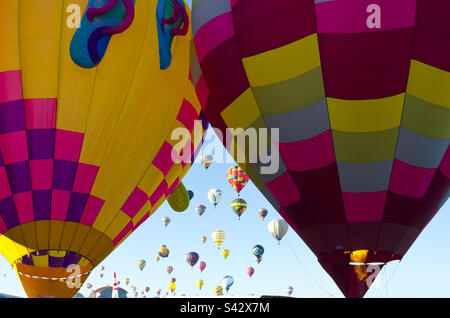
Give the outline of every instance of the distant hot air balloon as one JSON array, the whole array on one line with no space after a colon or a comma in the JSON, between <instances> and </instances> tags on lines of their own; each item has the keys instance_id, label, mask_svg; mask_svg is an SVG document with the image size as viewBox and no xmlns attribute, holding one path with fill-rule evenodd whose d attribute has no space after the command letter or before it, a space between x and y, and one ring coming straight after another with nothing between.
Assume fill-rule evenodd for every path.
<instances>
[{"instance_id":1,"label":"distant hot air balloon","mask_svg":"<svg viewBox=\"0 0 450 318\"><path fill-rule=\"evenodd\" d=\"M130 284L130 279L128 278L126 278L125 281L126 286L128 286L129 282Z\"/></svg>"},{"instance_id":2,"label":"distant hot air balloon","mask_svg":"<svg viewBox=\"0 0 450 318\"><path fill-rule=\"evenodd\" d=\"M170 217L163 217L162 220L163 225L166 227L168 226L171 221Z\"/></svg>"},{"instance_id":3,"label":"distant hot air balloon","mask_svg":"<svg viewBox=\"0 0 450 318\"><path fill-rule=\"evenodd\" d=\"M169 289L172 294L175 290L176 288L176 283L172 282L170 282L169 285Z\"/></svg>"},{"instance_id":4,"label":"distant hot air balloon","mask_svg":"<svg viewBox=\"0 0 450 318\"><path fill-rule=\"evenodd\" d=\"M170 280L170 282L176 282L176 278L172 277Z\"/></svg>"},{"instance_id":5,"label":"distant hot air balloon","mask_svg":"<svg viewBox=\"0 0 450 318\"><path fill-rule=\"evenodd\" d=\"M289 226L287 222L282 219L275 219L268 223L268 230L273 237L278 241L278 244L280 244L280 240L284 237L287 232L289 228Z\"/></svg>"},{"instance_id":6,"label":"distant hot air balloon","mask_svg":"<svg viewBox=\"0 0 450 318\"><path fill-rule=\"evenodd\" d=\"M286 288L286 293L290 296L291 295L293 291L293 287L289 286Z\"/></svg>"},{"instance_id":7,"label":"distant hot air balloon","mask_svg":"<svg viewBox=\"0 0 450 318\"><path fill-rule=\"evenodd\" d=\"M201 240L204 244L207 240L207 237L206 236L202 236Z\"/></svg>"},{"instance_id":8,"label":"distant hot air balloon","mask_svg":"<svg viewBox=\"0 0 450 318\"><path fill-rule=\"evenodd\" d=\"M211 125L220 129L221 136L228 136L235 127L261 131L277 131L277 139L260 133L254 143L261 147L248 147L237 140L230 152L273 206L306 243L346 297L363 297L368 289L368 277L361 280L350 258L353 250L367 250L364 268L373 262L384 263L401 259L448 198L450 186L449 110L450 102L449 24L450 8L448 1L354 1L302 1L296 0L264 1L264 13L257 6L258 1L225 1L197 1L192 7L192 22L195 27L194 42L198 58L190 63L198 68L193 77L197 79L197 91L203 92L202 106ZM268 169L266 157L260 156L262 146L265 154L271 154L277 163ZM227 34L219 39L217 33L220 24L220 34ZM226 145L229 138L222 138Z\"/></svg>"},{"instance_id":9,"label":"distant hot air balloon","mask_svg":"<svg viewBox=\"0 0 450 318\"><path fill-rule=\"evenodd\" d=\"M221 190L217 189L211 189L208 193L208 198L211 203L216 207L219 202L220 204L221 198L222 200L222 195L223 195Z\"/></svg>"},{"instance_id":10,"label":"distant hot air balloon","mask_svg":"<svg viewBox=\"0 0 450 318\"><path fill-rule=\"evenodd\" d=\"M142 261L141 259L138 263L138 267L140 270L141 271L145 268L146 264L146 261L142 259Z\"/></svg>"},{"instance_id":11,"label":"distant hot air balloon","mask_svg":"<svg viewBox=\"0 0 450 318\"><path fill-rule=\"evenodd\" d=\"M206 267L206 263L204 261L200 261L197 266L201 273L202 271L203 273L203 271Z\"/></svg>"},{"instance_id":12,"label":"distant hot air balloon","mask_svg":"<svg viewBox=\"0 0 450 318\"><path fill-rule=\"evenodd\" d=\"M145 292L148 293L150 289L149 287L145 287Z\"/></svg>"},{"instance_id":13,"label":"distant hot air balloon","mask_svg":"<svg viewBox=\"0 0 450 318\"><path fill-rule=\"evenodd\" d=\"M182 212L186 210L189 206L190 201L189 194L184 185L181 181L168 198L167 200L171 208L176 212Z\"/></svg>"},{"instance_id":14,"label":"distant hot air balloon","mask_svg":"<svg viewBox=\"0 0 450 318\"><path fill-rule=\"evenodd\" d=\"M173 269L173 267L171 266L167 266L167 271L170 275L172 273Z\"/></svg>"},{"instance_id":15,"label":"distant hot air balloon","mask_svg":"<svg viewBox=\"0 0 450 318\"><path fill-rule=\"evenodd\" d=\"M209 154L205 154L201 156L201 163L206 170L211 166L214 160L213 156Z\"/></svg>"},{"instance_id":16,"label":"distant hot air balloon","mask_svg":"<svg viewBox=\"0 0 450 318\"><path fill-rule=\"evenodd\" d=\"M204 281L201 279L199 279L197 283L198 288L201 289L202 289L202 288L204 285Z\"/></svg>"},{"instance_id":17,"label":"distant hot air balloon","mask_svg":"<svg viewBox=\"0 0 450 318\"><path fill-rule=\"evenodd\" d=\"M186 263L191 266L191 269L196 265L199 259L199 254L195 252L190 252L186 254L185 259Z\"/></svg>"},{"instance_id":18,"label":"distant hot air balloon","mask_svg":"<svg viewBox=\"0 0 450 318\"><path fill-rule=\"evenodd\" d=\"M231 167L227 170L227 177L228 181L233 187L239 196L241 190L244 188L247 183L248 183L249 179L247 175L244 171L243 169L236 165Z\"/></svg>"},{"instance_id":19,"label":"distant hot air balloon","mask_svg":"<svg viewBox=\"0 0 450 318\"><path fill-rule=\"evenodd\" d=\"M99 275L101 279L102 277L103 279L104 274L102 273Z\"/></svg>"},{"instance_id":20,"label":"distant hot air balloon","mask_svg":"<svg viewBox=\"0 0 450 318\"><path fill-rule=\"evenodd\" d=\"M135 286L131 286L131 289L134 293L136 291L136 287Z\"/></svg>"},{"instance_id":21,"label":"distant hot air balloon","mask_svg":"<svg viewBox=\"0 0 450 318\"><path fill-rule=\"evenodd\" d=\"M194 196L194 192L190 190L186 191L188 192L189 199L192 200Z\"/></svg>"},{"instance_id":22,"label":"distant hot air balloon","mask_svg":"<svg viewBox=\"0 0 450 318\"><path fill-rule=\"evenodd\" d=\"M214 290L214 291L217 297L218 296L223 296L223 288L220 286L216 286Z\"/></svg>"},{"instance_id":23,"label":"distant hot air balloon","mask_svg":"<svg viewBox=\"0 0 450 318\"><path fill-rule=\"evenodd\" d=\"M206 210L206 206L205 206L201 204L196 206L195 205L195 209L194 207L196 213L200 216L204 214Z\"/></svg>"},{"instance_id":24,"label":"distant hot air balloon","mask_svg":"<svg viewBox=\"0 0 450 318\"><path fill-rule=\"evenodd\" d=\"M166 245L162 245L159 250L158 252L158 256L165 258L168 257L170 252Z\"/></svg>"},{"instance_id":25,"label":"distant hot air balloon","mask_svg":"<svg viewBox=\"0 0 450 318\"><path fill-rule=\"evenodd\" d=\"M248 267L246 271L246 272L250 278L251 278L255 271L253 267Z\"/></svg>"},{"instance_id":26,"label":"distant hot air balloon","mask_svg":"<svg viewBox=\"0 0 450 318\"><path fill-rule=\"evenodd\" d=\"M159 262L160 258L159 256L156 256L155 259L156 262Z\"/></svg>"},{"instance_id":27,"label":"distant hot air balloon","mask_svg":"<svg viewBox=\"0 0 450 318\"><path fill-rule=\"evenodd\" d=\"M221 253L225 260L228 256L229 254L230 253L228 249L223 249L221 252Z\"/></svg>"},{"instance_id":28,"label":"distant hot air balloon","mask_svg":"<svg viewBox=\"0 0 450 318\"><path fill-rule=\"evenodd\" d=\"M247 207L247 203L244 199L240 198L237 198L231 202L231 207L233 211L238 217L239 220L241 216L245 211Z\"/></svg>"},{"instance_id":29,"label":"distant hot air balloon","mask_svg":"<svg viewBox=\"0 0 450 318\"><path fill-rule=\"evenodd\" d=\"M189 8L183 3L174 7L170 1L106 1L102 0L50 1L0 0L1 31L0 76L0 119L1 149L0 252L13 266L28 297L72 298L99 264L143 223L163 203L174 187L172 181L181 180L190 168L191 161L177 163L171 160L173 142L169 132L181 126L194 133L201 110L190 75L189 58L192 37ZM202 139L189 136L176 152L189 148L198 149ZM75 286L63 283L73 274L65 269L70 264L76 266L80 281ZM163 20L155 14L158 7L168 17L175 13L175 19ZM76 21L77 10L67 9L72 6L82 9L80 21ZM171 44L176 34L176 46Z\"/></svg>"},{"instance_id":30,"label":"distant hot air balloon","mask_svg":"<svg viewBox=\"0 0 450 318\"><path fill-rule=\"evenodd\" d=\"M263 209L259 209L258 213L262 220L264 220L268 213L268 211L266 209L262 208Z\"/></svg>"},{"instance_id":31,"label":"distant hot air balloon","mask_svg":"<svg viewBox=\"0 0 450 318\"><path fill-rule=\"evenodd\" d=\"M225 232L221 230L217 230L212 233L212 239L215 244L219 247L224 242L225 238Z\"/></svg>"},{"instance_id":32,"label":"distant hot air balloon","mask_svg":"<svg viewBox=\"0 0 450 318\"><path fill-rule=\"evenodd\" d=\"M104 271L105 267L106 266L101 266L101 271Z\"/></svg>"},{"instance_id":33,"label":"distant hot air balloon","mask_svg":"<svg viewBox=\"0 0 450 318\"><path fill-rule=\"evenodd\" d=\"M263 246L259 245L256 245L252 248L252 252L255 257L255 260L257 261L258 265L262 259L263 253L264 255L264 250Z\"/></svg>"},{"instance_id":34,"label":"distant hot air balloon","mask_svg":"<svg viewBox=\"0 0 450 318\"><path fill-rule=\"evenodd\" d=\"M85 286L89 289L92 287L92 284L89 283Z\"/></svg>"},{"instance_id":35,"label":"distant hot air balloon","mask_svg":"<svg viewBox=\"0 0 450 318\"><path fill-rule=\"evenodd\" d=\"M225 276L222 281L222 283L221 283L223 288L228 292L230 288L233 284L234 282L234 278L231 276Z\"/></svg>"}]
</instances>

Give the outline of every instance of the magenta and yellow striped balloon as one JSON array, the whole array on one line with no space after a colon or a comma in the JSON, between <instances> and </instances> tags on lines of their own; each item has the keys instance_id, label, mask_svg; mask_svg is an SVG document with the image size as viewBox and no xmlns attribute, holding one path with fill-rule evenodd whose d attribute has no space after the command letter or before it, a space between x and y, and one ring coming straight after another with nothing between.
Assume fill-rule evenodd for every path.
<instances>
[{"instance_id":1,"label":"magenta and yellow striped balloon","mask_svg":"<svg viewBox=\"0 0 450 318\"><path fill-rule=\"evenodd\" d=\"M233 152L238 164L246 171L252 181L312 250L325 270L331 275L345 296L362 297L368 289L366 282L349 263L351 251L368 250L366 261L386 262L401 259L424 228L448 197L450 185L450 39L450 0L194 0L192 9L194 41L197 57L192 64L192 75L201 104L211 125L220 129L224 137L232 134L228 128L271 128L270 135L279 137L267 142L258 134L258 149L238 143ZM280 164L273 171L262 173L260 167L269 165L258 154L262 149L274 153ZM244 136L242 132L234 134L234 141ZM245 154L245 163L236 159Z\"/></svg>"}]
</instances>

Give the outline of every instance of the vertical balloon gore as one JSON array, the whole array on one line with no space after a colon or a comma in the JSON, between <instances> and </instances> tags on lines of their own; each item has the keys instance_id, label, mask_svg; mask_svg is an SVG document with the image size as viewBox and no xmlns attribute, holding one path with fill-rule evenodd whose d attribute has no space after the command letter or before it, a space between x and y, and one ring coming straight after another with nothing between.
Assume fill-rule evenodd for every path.
<instances>
[{"instance_id":1,"label":"vertical balloon gore","mask_svg":"<svg viewBox=\"0 0 450 318\"><path fill-rule=\"evenodd\" d=\"M102 60L105 54L112 36L123 32L129 28L133 22L135 14L134 4L136 0L100 0L98 1L90 0L84 16L83 17L80 26L73 36L70 48L70 54L74 63L83 68L91 68L97 66ZM102 7L94 7L94 2L104 4Z\"/></svg>"},{"instance_id":2,"label":"vertical balloon gore","mask_svg":"<svg viewBox=\"0 0 450 318\"><path fill-rule=\"evenodd\" d=\"M179 35L183 36L187 34L189 27L189 17L183 0L159 0L156 13L157 25L159 41L160 65L161 70L167 69L171 65L172 57L171 49L174 37Z\"/></svg>"}]
</instances>

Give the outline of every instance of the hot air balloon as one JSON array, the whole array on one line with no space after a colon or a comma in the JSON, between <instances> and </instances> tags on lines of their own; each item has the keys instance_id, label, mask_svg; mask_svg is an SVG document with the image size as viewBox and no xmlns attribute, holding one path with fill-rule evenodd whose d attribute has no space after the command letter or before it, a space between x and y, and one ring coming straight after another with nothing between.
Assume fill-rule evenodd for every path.
<instances>
[{"instance_id":1,"label":"hot air balloon","mask_svg":"<svg viewBox=\"0 0 450 318\"><path fill-rule=\"evenodd\" d=\"M293 291L293 287L289 286L286 288L286 293L290 296L291 295Z\"/></svg>"},{"instance_id":2,"label":"hot air balloon","mask_svg":"<svg viewBox=\"0 0 450 318\"><path fill-rule=\"evenodd\" d=\"M245 187L249 180L249 178L242 168L236 165L231 167L227 170L227 176L228 182L232 185L234 189L237 193L239 195L241 190Z\"/></svg>"},{"instance_id":3,"label":"hot air balloon","mask_svg":"<svg viewBox=\"0 0 450 318\"><path fill-rule=\"evenodd\" d=\"M221 244L222 244L225 239L225 232L221 230L217 230L212 233L212 239L213 241L218 247L219 248Z\"/></svg>"},{"instance_id":4,"label":"hot air balloon","mask_svg":"<svg viewBox=\"0 0 450 318\"><path fill-rule=\"evenodd\" d=\"M166 245L162 245L159 250L158 252L158 256L165 258L168 257L170 252ZM157 261L159 260L158 258Z\"/></svg>"},{"instance_id":5,"label":"hot air balloon","mask_svg":"<svg viewBox=\"0 0 450 318\"><path fill-rule=\"evenodd\" d=\"M101 271L104 271L105 267L106 266L101 266L100 270L101 268Z\"/></svg>"},{"instance_id":6,"label":"hot air balloon","mask_svg":"<svg viewBox=\"0 0 450 318\"><path fill-rule=\"evenodd\" d=\"M203 271L206 267L206 263L204 261L200 261L197 266L201 273L202 271L203 273Z\"/></svg>"},{"instance_id":7,"label":"hot air balloon","mask_svg":"<svg viewBox=\"0 0 450 318\"><path fill-rule=\"evenodd\" d=\"M259 209L258 214L261 218L263 220L264 220L268 213L268 211L266 209L262 208L263 209Z\"/></svg>"},{"instance_id":8,"label":"hot air balloon","mask_svg":"<svg viewBox=\"0 0 450 318\"><path fill-rule=\"evenodd\" d=\"M70 1L31 1L9 0L0 3L2 26L0 68L0 126L2 162L0 216L0 252L14 267L28 297L73 297L80 289L65 282L73 271L66 271L67 264L79 265L80 287L95 268L157 209L189 170L192 160L178 163L171 159L173 141L169 132L178 127L185 127L192 135L201 110L190 76L189 62L191 35L187 5L180 5L175 11L163 1L71 1L85 11L79 25L65 12ZM166 28L158 33L160 25L155 14L158 5L168 14L182 13L182 19L165 22ZM187 138L179 143L179 155L185 149L197 149L203 138ZM166 40L182 34L173 46ZM166 59L163 71L160 66L160 59ZM159 44L160 40L168 44L163 50ZM174 28L174 35L169 34L169 28Z\"/></svg>"},{"instance_id":9,"label":"hot air balloon","mask_svg":"<svg viewBox=\"0 0 450 318\"><path fill-rule=\"evenodd\" d=\"M200 216L204 214L206 210L206 206L205 206L201 204L196 206L195 205L195 209L194 207L196 213Z\"/></svg>"},{"instance_id":10,"label":"hot air balloon","mask_svg":"<svg viewBox=\"0 0 450 318\"><path fill-rule=\"evenodd\" d=\"M201 156L201 163L206 170L211 166L214 160L213 156L209 154L205 154Z\"/></svg>"},{"instance_id":11,"label":"hot air balloon","mask_svg":"<svg viewBox=\"0 0 450 318\"><path fill-rule=\"evenodd\" d=\"M225 260L228 256L229 254L230 253L228 249L223 249L221 252L221 253Z\"/></svg>"},{"instance_id":12,"label":"hot air balloon","mask_svg":"<svg viewBox=\"0 0 450 318\"><path fill-rule=\"evenodd\" d=\"M247 203L244 199L240 198L237 198L231 202L231 207L233 211L238 217L239 220L241 216L245 211L247 207Z\"/></svg>"},{"instance_id":13,"label":"hot air balloon","mask_svg":"<svg viewBox=\"0 0 450 318\"><path fill-rule=\"evenodd\" d=\"M230 288L233 284L234 282L234 278L231 276L225 276L222 281L222 287L226 290L227 294Z\"/></svg>"},{"instance_id":14,"label":"hot air balloon","mask_svg":"<svg viewBox=\"0 0 450 318\"><path fill-rule=\"evenodd\" d=\"M223 296L223 288L220 286L216 286L214 290L214 292L216 295L217 296Z\"/></svg>"},{"instance_id":15,"label":"hot air balloon","mask_svg":"<svg viewBox=\"0 0 450 318\"><path fill-rule=\"evenodd\" d=\"M141 271L145 268L146 264L146 261L144 260L140 260L138 263L138 267L140 270Z\"/></svg>"},{"instance_id":16,"label":"hot air balloon","mask_svg":"<svg viewBox=\"0 0 450 318\"><path fill-rule=\"evenodd\" d=\"M173 269L173 267L171 266L167 266L167 271L170 275L172 273Z\"/></svg>"},{"instance_id":17,"label":"hot air balloon","mask_svg":"<svg viewBox=\"0 0 450 318\"><path fill-rule=\"evenodd\" d=\"M231 134L228 128L245 127L247 132L255 128L259 132L251 143L261 147L248 147L241 142L248 134L236 134L231 154L273 206L316 255L320 264L333 279L346 297L363 297L368 289L367 279L361 280L350 258L354 251L366 250L365 269L370 262L385 263L402 258L448 197L450 187L449 108L450 92L449 33L448 20L450 7L446 1L382 1L382 6L364 1L300 1L296 0L266 1L257 8L255 2L226 0L215 3L200 0L193 4L194 43L197 57L192 63L196 68L192 75L209 122L225 136Z\"/></svg>"},{"instance_id":18,"label":"hot air balloon","mask_svg":"<svg viewBox=\"0 0 450 318\"><path fill-rule=\"evenodd\" d=\"M219 202L220 204L220 202L222 198L222 191L217 189L211 189L208 193L208 198L211 203L216 207Z\"/></svg>"},{"instance_id":19,"label":"hot air balloon","mask_svg":"<svg viewBox=\"0 0 450 318\"><path fill-rule=\"evenodd\" d=\"M128 286L129 282L130 284L130 279L128 278L126 278L125 281L126 286Z\"/></svg>"},{"instance_id":20,"label":"hot air balloon","mask_svg":"<svg viewBox=\"0 0 450 318\"><path fill-rule=\"evenodd\" d=\"M103 279L104 274L102 273L99 275L101 279L102 277Z\"/></svg>"},{"instance_id":21,"label":"hot air balloon","mask_svg":"<svg viewBox=\"0 0 450 318\"><path fill-rule=\"evenodd\" d=\"M278 241L278 244L280 244L280 240L284 237L287 232L289 228L288 223L282 219L275 219L268 223L268 230L271 235Z\"/></svg>"},{"instance_id":22,"label":"hot air balloon","mask_svg":"<svg viewBox=\"0 0 450 318\"><path fill-rule=\"evenodd\" d=\"M192 200L194 196L194 192L190 190L186 191L188 192L189 199Z\"/></svg>"},{"instance_id":23,"label":"hot air balloon","mask_svg":"<svg viewBox=\"0 0 450 318\"><path fill-rule=\"evenodd\" d=\"M132 286L131 289L134 293L136 291L136 287L134 286Z\"/></svg>"},{"instance_id":24,"label":"hot air balloon","mask_svg":"<svg viewBox=\"0 0 450 318\"><path fill-rule=\"evenodd\" d=\"M252 248L252 252L255 257L255 260L257 261L258 265L262 259L263 253L264 255L264 250L263 246L259 245L256 245Z\"/></svg>"},{"instance_id":25,"label":"hot air balloon","mask_svg":"<svg viewBox=\"0 0 450 318\"><path fill-rule=\"evenodd\" d=\"M92 284L88 283L86 286L88 289L92 288Z\"/></svg>"},{"instance_id":26,"label":"hot air balloon","mask_svg":"<svg viewBox=\"0 0 450 318\"><path fill-rule=\"evenodd\" d=\"M169 197L167 201L172 209L177 212L182 212L186 210L189 206L190 200L189 194L185 187L183 183L181 183L181 181Z\"/></svg>"},{"instance_id":27,"label":"hot air balloon","mask_svg":"<svg viewBox=\"0 0 450 318\"><path fill-rule=\"evenodd\" d=\"M170 279L170 282L176 282L176 277L175 279L174 277Z\"/></svg>"},{"instance_id":28,"label":"hot air balloon","mask_svg":"<svg viewBox=\"0 0 450 318\"><path fill-rule=\"evenodd\" d=\"M176 288L176 283L172 282L170 282L169 285L169 289L171 293L175 293L174 292Z\"/></svg>"},{"instance_id":29,"label":"hot air balloon","mask_svg":"<svg viewBox=\"0 0 450 318\"><path fill-rule=\"evenodd\" d=\"M195 252L190 252L186 254L185 259L186 263L191 266L191 270L192 269L194 265L198 262L199 258L199 254Z\"/></svg>"},{"instance_id":30,"label":"hot air balloon","mask_svg":"<svg viewBox=\"0 0 450 318\"><path fill-rule=\"evenodd\" d=\"M163 225L166 227L168 226L171 221L170 217L163 217L162 220Z\"/></svg>"},{"instance_id":31,"label":"hot air balloon","mask_svg":"<svg viewBox=\"0 0 450 318\"><path fill-rule=\"evenodd\" d=\"M150 289L149 287L145 287L145 292L148 293Z\"/></svg>"},{"instance_id":32,"label":"hot air balloon","mask_svg":"<svg viewBox=\"0 0 450 318\"><path fill-rule=\"evenodd\" d=\"M202 289L202 288L204 285L204 281L201 279L199 279L197 283L198 288L201 289Z\"/></svg>"},{"instance_id":33,"label":"hot air balloon","mask_svg":"<svg viewBox=\"0 0 450 318\"><path fill-rule=\"evenodd\" d=\"M207 237L206 236L202 236L201 240L204 244L207 240Z\"/></svg>"},{"instance_id":34,"label":"hot air balloon","mask_svg":"<svg viewBox=\"0 0 450 318\"><path fill-rule=\"evenodd\" d=\"M251 278L255 271L253 267L248 267L246 271L246 272L250 278Z\"/></svg>"},{"instance_id":35,"label":"hot air balloon","mask_svg":"<svg viewBox=\"0 0 450 318\"><path fill-rule=\"evenodd\" d=\"M155 259L156 262L159 262L160 258L159 256L156 256Z\"/></svg>"}]
</instances>

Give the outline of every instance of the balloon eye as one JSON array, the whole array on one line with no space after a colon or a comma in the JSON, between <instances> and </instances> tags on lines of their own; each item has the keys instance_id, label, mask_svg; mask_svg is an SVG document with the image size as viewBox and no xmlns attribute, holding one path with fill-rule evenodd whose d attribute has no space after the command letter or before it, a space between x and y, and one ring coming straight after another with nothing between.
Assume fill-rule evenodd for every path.
<instances>
[{"instance_id":1,"label":"balloon eye","mask_svg":"<svg viewBox=\"0 0 450 318\"><path fill-rule=\"evenodd\" d=\"M189 29L189 17L183 0L159 0L156 13L157 27L159 42L160 66L161 71L171 66L172 58L171 50L174 37L179 35L182 36L186 35Z\"/></svg>"},{"instance_id":2,"label":"balloon eye","mask_svg":"<svg viewBox=\"0 0 450 318\"><path fill-rule=\"evenodd\" d=\"M102 7L93 7L91 2L90 2L81 22L80 28L76 31L72 39L70 49L70 53L73 61L82 68L91 68L96 66L100 63L104 56L108 47L112 35L122 33L130 27L134 19L135 12L134 7L135 0L110 0Z\"/></svg>"}]
</instances>

